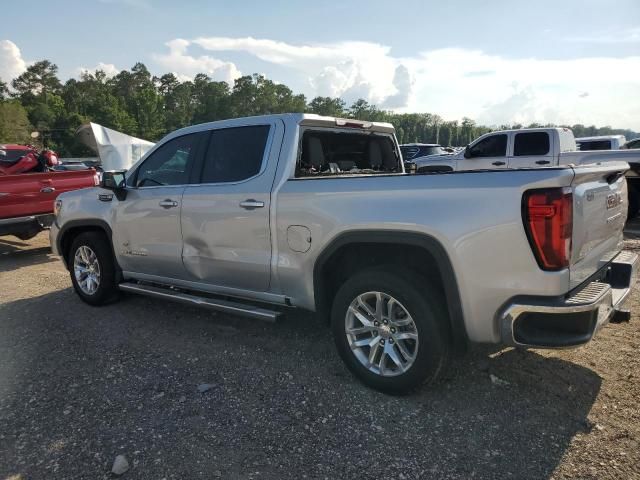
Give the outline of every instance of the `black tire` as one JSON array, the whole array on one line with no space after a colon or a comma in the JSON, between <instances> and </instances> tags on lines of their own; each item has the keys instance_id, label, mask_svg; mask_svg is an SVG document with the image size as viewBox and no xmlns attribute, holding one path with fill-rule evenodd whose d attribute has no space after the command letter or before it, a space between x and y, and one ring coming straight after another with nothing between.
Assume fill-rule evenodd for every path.
<instances>
[{"instance_id":1,"label":"black tire","mask_svg":"<svg viewBox=\"0 0 640 480\"><path fill-rule=\"evenodd\" d=\"M433 383L443 371L448 361L451 348L451 342L448 324L448 316L441 299L443 295L428 280L408 270L391 267L377 267L360 271L347 280L339 289L334 299L331 315L332 331L338 352L347 366L364 384L377 390L393 394L406 394L426 383ZM371 371L361 363L351 349L345 330L347 312L352 302L362 293L377 291L389 295L400 302L412 317L418 334L419 344L414 362L406 371L395 376L384 376Z\"/></svg>"},{"instance_id":2,"label":"black tire","mask_svg":"<svg viewBox=\"0 0 640 480\"><path fill-rule=\"evenodd\" d=\"M107 304L117 300L119 296L119 292L116 281L116 267L111 248L107 239L103 233L97 232L86 232L78 235L73 241L70 249L67 263L68 265L73 286L76 292L84 302L94 306L98 306ZM96 255L100 273L100 279L97 289L91 294L86 293L80 286L76 277L74 269L74 258L79 248L84 246L89 247Z\"/></svg>"},{"instance_id":3,"label":"black tire","mask_svg":"<svg viewBox=\"0 0 640 480\"><path fill-rule=\"evenodd\" d=\"M628 185L628 212L627 220L632 220L637 216L640 209L640 196L637 189L637 185L635 183Z\"/></svg>"}]
</instances>

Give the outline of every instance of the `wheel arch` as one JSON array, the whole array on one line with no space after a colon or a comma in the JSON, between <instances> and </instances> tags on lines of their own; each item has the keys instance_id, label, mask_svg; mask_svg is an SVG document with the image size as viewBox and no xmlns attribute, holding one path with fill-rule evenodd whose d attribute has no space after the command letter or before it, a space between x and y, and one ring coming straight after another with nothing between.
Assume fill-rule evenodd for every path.
<instances>
[{"instance_id":1,"label":"wheel arch","mask_svg":"<svg viewBox=\"0 0 640 480\"><path fill-rule=\"evenodd\" d=\"M317 312L326 318L331 309L331 300L344 279L340 279L340 273L336 274L335 270L348 274L368 266L388 264L394 261L402 261L405 267L434 279L441 288L446 300L446 307L449 317L449 325L455 349L460 350L466 348L468 341L462 308L460 292L453 267L446 251L440 242L432 236L415 232L363 230L340 234L325 247L316 260L313 273L315 307ZM350 252L361 259L353 261L348 266ZM417 265L420 260L427 263ZM416 261L406 262L414 257ZM383 262L380 257L386 257Z\"/></svg>"},{"instance_id":2,"label":"wheel arch","mask_svg":"<svg viewBox=\"0 0 640 480\"><path fill-rule=\"evenodd\" d=\"M78 220L65 223L60 229L56 239L57 249L60 254L67 269L69 269L69 255L72 243L76 237L82 233L89 232L99 232L103 234L107 240L110 246L116 270L117 277L121 279L121 270L118 264L113 245L111 227L105 221L96 219L90 220Z\"/></svg>"}]
</instances>

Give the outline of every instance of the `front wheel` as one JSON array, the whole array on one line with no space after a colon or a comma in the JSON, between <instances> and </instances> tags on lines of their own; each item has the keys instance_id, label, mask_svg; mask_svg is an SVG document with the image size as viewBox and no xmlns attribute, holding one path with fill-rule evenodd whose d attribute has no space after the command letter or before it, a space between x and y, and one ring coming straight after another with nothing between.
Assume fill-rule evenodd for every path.
<instances>
[{"instance_id":1,"label":"front wheel","mask_svg":"<svg viewBox=\"0 0 640 480\"><path fill-rule=\"evenodd\" d=\"M106 304L116 299L119 292L115 279L115 264L109 243L103 234L98 232L86 232L77 236L72 244L68 260L68 264L74 289L83 301L94 306Z\"/></svg>"},{"instance_id":2,"label":"front wheel","mask_svg":"<svg viewBox=\"0 0 640 480\"><path fill-rule=\"evenodd\" d=\"M339 354L353 373L368 386L389 393L402 394L415 389L424 383L434 381L442 371L448 359L450 344L447 316L437 289L426 279L412 272L390 268L371 268L359 272L345 282L336 293L331 315L333 335Z\"/></svg>"}]
</instances>

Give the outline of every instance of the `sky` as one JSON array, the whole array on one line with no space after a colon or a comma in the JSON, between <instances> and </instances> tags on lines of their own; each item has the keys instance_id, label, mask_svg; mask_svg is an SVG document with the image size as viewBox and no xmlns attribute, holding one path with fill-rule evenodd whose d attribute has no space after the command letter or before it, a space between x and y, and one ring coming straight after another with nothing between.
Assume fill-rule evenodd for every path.
<instances>
[{"instance_id":1,"label":"sky","mask_svg":"<svg viewBox=\"0 0 640 480\"><path fill-rule=\"evenodd\" d=\"M307 2L283 0L258 1L174 0L35 0L22 2L0 0L3 12L0 33L0 79L7 81L22 73L30 63L46 58L58 65L62 80L78 76L83 69L101 69L110 75L143 61L153 74L172 72L185 80L202 71L214 79L230 82L242 75L258 73L308 96L341 96L349 103L359 98L396 112L430 112L452 121L466 116L488 125L542 123L606 125L640 131L640 0L509 0L447 0L443 1L397 0L333 1Z\"/></svg>"}]
</instances>

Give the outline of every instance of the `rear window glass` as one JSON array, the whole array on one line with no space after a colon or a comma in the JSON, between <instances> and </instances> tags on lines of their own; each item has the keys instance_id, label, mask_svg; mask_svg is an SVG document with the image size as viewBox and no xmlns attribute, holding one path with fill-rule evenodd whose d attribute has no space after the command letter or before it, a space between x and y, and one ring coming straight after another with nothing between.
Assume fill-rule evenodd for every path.
<instances>
[{"instance_id":1,"label":"rear window glass","mask_svg":"<svg viewBox=\"0 0 640 480\"><path fill-rule=\"evenodd\" d=\"M608 150L612 149L610 140L599 140L597 141L583 141L577 142L578 148L580 151L601 150Z\"/></svg>"},{"instance_id":2,"label":"rear window glass","mask_svg":"<svg viewBox=\"0 0 640 480\"><path fill-rule=\"evenodd\" d=\"M370 133L357 133L333 131L319 131L309 130L304 133L301 144L300 155L296 170L296 177L309 177L339 175L369 174L401 172L399 153L396 149L392 137Z\"/></svg>"},{"instance_id":3,"label":"rear window glass","mask_svg":"<svg viewBox=\"0 0 640 480\"><path fill-rule=\"evenodd\" d=\"M529 133L519 133L515 135L514 148L514 156L528 156L545 155L549 153L550 147L549 135L545 132L531 132Z\"/></svg>"}]
</instances>

